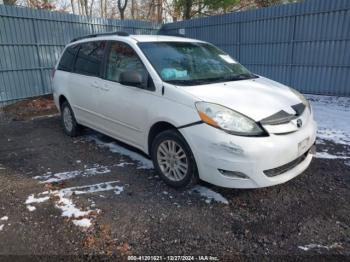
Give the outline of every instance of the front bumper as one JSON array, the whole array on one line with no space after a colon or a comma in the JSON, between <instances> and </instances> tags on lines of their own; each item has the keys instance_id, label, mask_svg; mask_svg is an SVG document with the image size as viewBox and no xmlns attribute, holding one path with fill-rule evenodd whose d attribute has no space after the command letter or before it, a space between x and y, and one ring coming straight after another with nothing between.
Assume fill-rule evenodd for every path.
<instances>
[{"instance_id":1,"label":"front bumper","mask_svg":"<svg viewBox=\"0 0 350 262\"><path fill-rule=\"evenodd\" d=\"M316 123L311 117L307 123L297 131L292 133L279 135L271 134L267 137L246 137L230 135L223 131L205 124L196 125L181 129L181 132L190 146L194 155L198 169L200 178L205 181L215 185L231 188L253 188L266 187L284 183L302 173L309 165L313 156L313 152L309 149L315 144L316 134ZM300 158L304 156L302 160L292 166L286 167ZM273 174L271 170L276 170L280 173ZM238 176L230 175L233 172L239 174ZM226 173L221 170L230 171ZM280 171L283 166L284 170Z\"/></svg>"}]
</instances>

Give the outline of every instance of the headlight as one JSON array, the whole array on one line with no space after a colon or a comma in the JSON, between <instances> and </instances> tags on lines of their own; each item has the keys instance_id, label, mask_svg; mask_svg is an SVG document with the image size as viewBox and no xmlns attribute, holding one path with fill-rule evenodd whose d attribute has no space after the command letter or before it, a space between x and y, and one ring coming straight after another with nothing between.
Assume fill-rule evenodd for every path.
<instances>
[{"instance_id":1,"label":"headlight","mask_svg":"<svg viewBox=\"0 0 350 262\"><path fill-rule=\"evenodd\" d=\"M290 88L290 92L291 90L302 102L311 112L311 106L308 100L299 92L292 88Z\"/></svg>"},{"instance_id":2,"label":"headlight","mask_svg":"<svg viewBox=\"0 0 350 262\"><path fill-rule=\"evenodd\" d=\"M237 135L246 136L259 136L266 135L266 132L253 120L235 111L220 105L206 102L198 102L195 104L198 111L200 117L202 121L212 126L222 129L227 132Z\"/></svg>"}]
</instances>

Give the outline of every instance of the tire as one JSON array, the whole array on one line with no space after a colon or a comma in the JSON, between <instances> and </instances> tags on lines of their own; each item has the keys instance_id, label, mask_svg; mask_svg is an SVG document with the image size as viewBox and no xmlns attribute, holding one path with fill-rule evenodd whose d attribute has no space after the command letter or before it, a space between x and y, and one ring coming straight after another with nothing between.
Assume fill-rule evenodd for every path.
<instances>
[{"instance_id":1,"label":"tire","mask_svg":"<svg viewBox=\"0 0 350 262\"><path fill-rule=\"evenodd\" d=\"M81 126L77 123L72 109L68 102L66 101L64 101L61 106L61 123L64 131L68 136L75 137L79 135L81 130Z\"/></svg>"},{"instance_id":2,"label":"tire","mask_svg":"<svg viewBox=\"0 0 350 262\"><path fill-rule=\"evenodd\" d=\"M155 169L166 184L172 187L177 188L191 187L198 182L198 175L196 163L192 152L188 144L179 132L175 130L167 130L158 134L152 142L151 154Z\"/></svg>"}]
</instances>

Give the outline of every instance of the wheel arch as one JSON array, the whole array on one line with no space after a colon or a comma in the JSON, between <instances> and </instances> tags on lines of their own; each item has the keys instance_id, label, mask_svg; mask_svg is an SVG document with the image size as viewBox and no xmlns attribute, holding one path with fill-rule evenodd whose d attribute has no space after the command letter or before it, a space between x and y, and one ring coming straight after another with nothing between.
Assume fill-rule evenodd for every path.
<instances>
[{"instance_id":1,"label":"wheel arch","mask_svg":"<svg viewBox=\"0 0 350 262\"><path fill-rule=\"evenodd\" d=\"M60 95L58 100L59 104L59 109L61 110L62 103L63 104L66 100L69 104L68 100L65 95L61 94L63 95Z\"/></svg>"},{"instance_id":2,"label":"wheel arch","mask_svg":"<svg viewBox=\"0 0 350 262\"><path fill-rule=\"evenodd\" d=\"M167 130L174 129L172 130L177 130L176 126L173 124L169 122L165 121L159 121L155 123L154 123L149 130L148 134L147 143L147 152L150 157L151 155L151 148L155 137L160 133Z\"/></svg>"}]
</instances>

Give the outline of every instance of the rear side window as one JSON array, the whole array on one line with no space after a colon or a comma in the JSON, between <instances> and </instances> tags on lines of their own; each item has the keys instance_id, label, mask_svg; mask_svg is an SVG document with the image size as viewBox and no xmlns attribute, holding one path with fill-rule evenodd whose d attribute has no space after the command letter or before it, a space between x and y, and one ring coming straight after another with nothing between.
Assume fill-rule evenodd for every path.
<instances>
[{"instance_id":1,"label":"rear side window","mask_svg":"<svg viewBox=\"0 0 350 262\"><path fill-rule=\"evenodd\" d=\"M57 69L60 70L70 72L72 71L72 69L76 53L78 50L79 46L78 45L74 45L66 48L66 49L62 56Z\"/></svg>"},{"instance_id":2,"label":"rear side window","mask_svg":"<svg viewBox=\"0 0 350 262\"><path fill-rule=\"evenodd\" d=\"M82 43L80 46L79 52L78 52L74 68L74 72L86 75L93 76L99 76L100 74L100 70L102 62L103 62L104 52L106 46L106 42L104 41L96 41L92 42Z\"/></svg>"}]
</instances>

